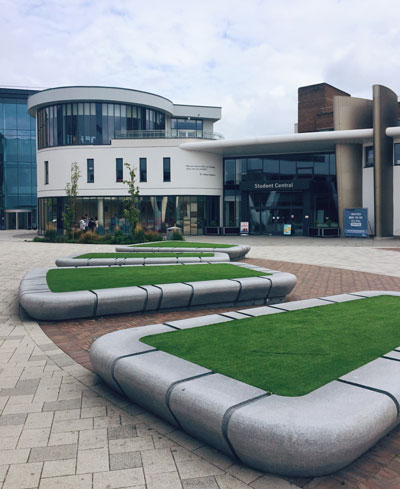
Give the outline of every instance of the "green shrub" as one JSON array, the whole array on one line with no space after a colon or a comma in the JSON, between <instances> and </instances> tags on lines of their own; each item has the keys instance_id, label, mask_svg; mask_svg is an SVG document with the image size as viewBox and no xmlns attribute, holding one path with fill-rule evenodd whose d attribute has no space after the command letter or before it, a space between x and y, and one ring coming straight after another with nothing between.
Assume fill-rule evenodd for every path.
<instances>
[{"instance_id":1,"label":"green shrub","mask_svg":"<svg viewBox=\"0 0 400 489\"><path fill-rule=\"evenodd\" d=\"M153 242L156 241L162 241L163 239L163 237L158 231L148 230L144 232L145 237L145 241Z\"/></svg>"},{"instance_id":2,"label":"green shrub","mask_svg":"<svg viewBox=\"0 0 400 489\"><path fill-rule=\"evenodd\" d=\"M185 239L183 235L180 231L174 231L172 235L171 240L184 241Z\"/></svg>"},{"instance_id":3,"label":"green shrub","mask_svg":"<svg viewBox=\"0 0 400 489\"><path fill-rule=\"evenodd\" d=\"M81 243L86 243L84 244L92 243L96 243L99 241L99 237L96 232L87 231L87 232L80 235L78 242Z\"/></svg>"},{"instance_id":4,"label":"green shrub","mask_svg":"<svg viewBox=\"0 0 400 489\"><path fill-rule=\"evenodd\" d=\"M57 237L57 231L58 230L51 228L45 231L45 233L44 238L45 236L45 241L51 242L55 242Z\"/></svg>"},{"instance_id":5,"label":"green shrub","mask_svg":"<svg viewBox=\"0 0 400 489\"><path fill-rule=\"evenodd\" d=\"M36 242L45 242L45 239L42 237L37 236L33 238L33 241Z\"/></svg>"},{"instance_id":6,"label":"green shrub","mask_svg":"<svg viewBox=\"0 0 400 489\"><path fill-rule=\"evenodd\" d=\"M57 237L56 235L56 239L55 242L60 243L66 243L68 239L67 236L63 235L58 235Z\"/></svg>"}]
</instances>

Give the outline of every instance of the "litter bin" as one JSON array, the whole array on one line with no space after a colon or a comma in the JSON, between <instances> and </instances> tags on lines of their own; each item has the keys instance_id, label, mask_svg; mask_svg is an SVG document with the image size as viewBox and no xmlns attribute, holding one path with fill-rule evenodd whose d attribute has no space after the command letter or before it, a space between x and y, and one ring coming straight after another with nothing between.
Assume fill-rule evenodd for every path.
<instances>
[{"instance_id":1,"label":"litter bin","mask_svg":"<svg viewBox=\"0 0 400 489\"><path fill-rule=\"evenodd\" d=\"M180 232L181 234L181 228L180 228L176 226L172 226L172 227L167 228L167 231L166 236L167 240L171 240L173 238L173 234L176 232Z\"/></svg>"}]
</instances>

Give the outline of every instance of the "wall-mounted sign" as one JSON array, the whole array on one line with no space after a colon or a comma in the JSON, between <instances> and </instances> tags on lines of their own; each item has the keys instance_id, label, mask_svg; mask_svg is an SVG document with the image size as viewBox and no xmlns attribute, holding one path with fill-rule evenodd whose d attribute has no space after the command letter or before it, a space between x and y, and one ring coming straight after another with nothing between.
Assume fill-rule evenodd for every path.
<instances>
[{"instance_id":1,"label":"wall-mounted sign","mask_svg":"<svg viewBox=\"0 0 400 489\"><path fill-rule=\"evenodd\" d=\"M240 222L240 234L249 234L249 222Z\"/></svg>"},{"instance_id":2,"label":"wall-mounted sign","mask_svg":"<svg viewBox=\"0 0 400 489\"><path fill-rule=\"evenodd\" d=\"M356 209L344 209L344 236L349 237L368 237L368 208L358 208Z\"/></svg>"},{"instance_id":3,"label":"wall-mounted sign","mask_svg":"<svg viewBox=\"0 0 400 489\"><path fill-rule=\"evenodd\" d=\"M283 234L286 235L291 235L291 231L292 225L290 224L284 224Z\"/></svg>"},{"instance_id":4,"label":"wall-mounted sign","mask_svg":"<svg viewBox=\"0 0 400 489\"><path fill-rule=\"evenodd\" d=\"M305 179L295 179L297 180L282 181L284 180L276 181L275 180L269 181L242 181L240 184L240 190L245 191L267 192L270 191L283 191L304 190L309 188L310 182Z\"/></svg>"}]
</instances>

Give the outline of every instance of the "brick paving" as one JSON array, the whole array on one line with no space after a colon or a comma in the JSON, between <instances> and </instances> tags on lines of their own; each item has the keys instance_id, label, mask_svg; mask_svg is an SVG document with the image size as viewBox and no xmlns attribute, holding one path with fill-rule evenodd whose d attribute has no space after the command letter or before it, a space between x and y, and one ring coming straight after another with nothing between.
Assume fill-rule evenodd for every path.
<instances>
[{"instance_id":1,"label":"brick paving","mask_svg":"<svg viewBox=\"0 0 400 489\"><path fill-rule=\"evenodd\" d=\"M93 338L110 330L202 313L198 311L171 312L167 314L127 315L67 324L46 324L43 328L52 332L58 345L46 335L36 322L18 314L17 293L19 281L29 268L53 265L55 258L85 251L99 251L98 246L38 244L9 239L3 231L0 235L0 441L0 489L249 489L286 489L300 487L308 489L400 489L400 428L396 428L361 458L343 470L323 478L285 478L252 470L197 441L112 392L91 372L80 363L87 361L86 350ZM313 242L312 251L303 249L308 246L307 240L298 240L299 246L290 242L290 261L253 261L277 269L292 271L298 276L299 284L291 296L292 300L360 289L399 289L399 254L356 242L357 251L349 242L339 242L337 247L328 246L322 242L320 247ZM265 254L285 256L278 246L273 249L257 238L258 250L252 257L259 259L268 259ZM326 252L326 263L339 268L330 268L301 264L305 256L320 266L324 258L321 248ZM71 356L58 347L71 348ZM389 273L382 274L381 263ZM364 273L365 269L377 273Z\"/></svg>"}]
</instances>

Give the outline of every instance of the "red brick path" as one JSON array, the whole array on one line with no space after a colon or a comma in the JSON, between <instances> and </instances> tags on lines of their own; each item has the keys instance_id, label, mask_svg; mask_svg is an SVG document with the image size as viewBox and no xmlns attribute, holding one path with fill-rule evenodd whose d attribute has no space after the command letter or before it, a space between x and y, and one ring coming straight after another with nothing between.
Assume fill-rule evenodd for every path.
<instances>
[{"instance_id":1,"label":"red brick path","mask_svg":"<svg viewBox=\"0 0 400 489\"><path fill-rule=\"evenodd\" d=\"M394 430L358 460L343 470L324 478L294 478L288 479L294 484L305 489L400 489L400 427ZM225 311L230 309L218 308L205 310L185 311L178 311L165 313L129 314L88 319L49 323L41 323L42 329L58 346L79 363L91 369L90 361L87 350L93 340L97 337L112 331L128 328ZM363 290L400 290L400 278L348 270L268 260L249 259L245 262L283 271L294 273L297 277L298 283L287 300L297 300Z\"/></svg>"}]
</instances>

